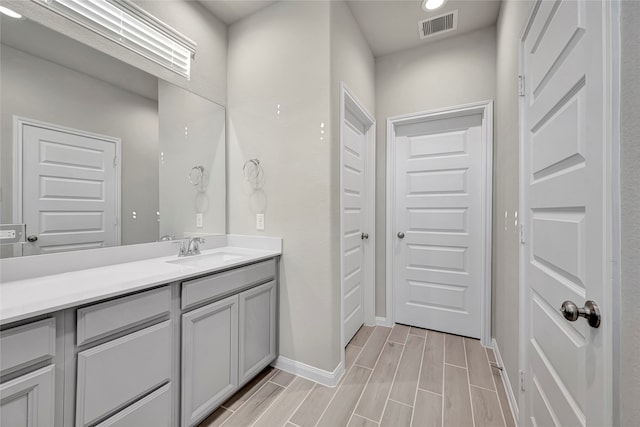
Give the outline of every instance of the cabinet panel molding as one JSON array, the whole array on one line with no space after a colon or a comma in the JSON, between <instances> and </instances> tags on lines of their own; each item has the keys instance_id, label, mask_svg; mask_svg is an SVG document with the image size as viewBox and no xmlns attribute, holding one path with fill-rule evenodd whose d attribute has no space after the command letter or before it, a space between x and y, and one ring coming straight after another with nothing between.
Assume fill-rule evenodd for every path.
<instances>
[{"instance_id":1,"label":"cabinet panel molding","mask_svg":"<svg viewBox=\"0 0 640 427\"><path fill-rule=\"evenodd\" d=\"M19 377L0 385L0 425L14 427L39 427L54 426L55 422L54 394L55 390L55 365L50 365Z\"/></svg>"}]
</instances>

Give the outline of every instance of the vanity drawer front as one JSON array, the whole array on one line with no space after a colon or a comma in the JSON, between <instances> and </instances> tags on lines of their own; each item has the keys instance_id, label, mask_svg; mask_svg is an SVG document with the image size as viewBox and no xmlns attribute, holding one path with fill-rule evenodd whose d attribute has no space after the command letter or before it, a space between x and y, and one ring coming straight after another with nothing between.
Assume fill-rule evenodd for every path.
<instances>
[{"instance_id":1,"label":"vanity drawer front","mask_svg":"<svg viewBox=\"0 0 640 427\"><path fill-rule=\"evenodd\" d=\"M171 379L172 335L171 321L166 321L106 343L77 354L76 426L85 426L94 423L106 415L123 408Z\"/></svg>"},{"instance_id":2,"label":"vanity drawer front","mask_svg":"<svg viewBox=\"0 0 640 427\"><path fill-rule=\"evenodd\" d=\"M95 427L171 427L172 416L171 409L172 405L171 398L171 384L167 384L139 401L99 424Z\"/></svg>"},{"instance_id":3,"label":"vanity drawer front","mask_svg":"<svg viewBox=\"0 0 640 427\"><path fill-rule=\"evenodd\" d=\"M77 345L80 346L91 342L109 335L146 322L169 315L171 304L171 291L169 285L160 288L89 306L77 309Z\"/></svg>"},{"instance_id":4,"label":"vanity drawer front","mask_svg":"<svg viewBox=\"0 0 640 427\"><path fill-rule=\"evenodd\" d=\"M221 297L249 286L269 281L275 279L276 269L275 259L270 260L201 278L183 282L182 287L182 297L181 299L182 309L187 309L200 303Z\"/></svg>"},{"instance_id":5,"label":"vanity drawer front","mask_svg":"<svg viewBox=\"0 0 640 427\"><path fill-rule=\"evenodd\" d=\"M51 358L55 355L56 327L55 318L48 318L43 320L4 330L0 334L0 373L3 375Z\"/></svg>"}]
</instances>

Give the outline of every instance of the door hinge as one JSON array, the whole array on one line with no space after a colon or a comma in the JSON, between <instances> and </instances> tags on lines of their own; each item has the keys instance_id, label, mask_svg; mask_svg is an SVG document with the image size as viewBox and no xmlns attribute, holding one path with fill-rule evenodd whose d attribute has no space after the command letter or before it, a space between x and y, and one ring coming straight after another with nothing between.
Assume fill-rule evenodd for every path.
<instances>
[{"instance_id":1,"label":"door hinge","mask_svg":"<svg viewBox=\"0 0 640 427\"><path fill-rule=\"evenodd\" d=\"M118 224L118 217L115 217L114 220L114 224L112 225L117 226Z\"/></svg>"},{"instance_id":2,"label":"door hinge","mask_svg":"<svg viewBox=\"0 0 640 427\"><path fill-rule=\"evenodd\" d=\"M521 244L525 244L525 236L524 223L520 223L519 226L519 236L520 242Z\"/></svg>"},{"instance_id":3,"label":"door hinge","mask_svg":"<svg viewBox=\"0 0 640 427\"><path fill-rule=\"evenodd\" d=\"M519 75L518 78L518 92L519 96L525 96L525 78L523 75Z\"/></svg>"},{"instance_id":4,"label":"door hinge","mask_svg":"<svg viewBox=\"0 0 640 427\"><path fill-rule=\"evenodd\" d=\"M113 166L114 168L117 167L118 163L118 157L116 156L114 156L113 161Z\"/></svg>"},{"instance_id":5,"label":"door hinge","mask_svg":"<svg viewBox=\"0 0 640 427\"><path fill-rule=\"evenodd\" d=\"M519 376L520 390L524 392L525 390L525 371L521 370L519 372L520 375Z\"/></svg>"}]
</instances>

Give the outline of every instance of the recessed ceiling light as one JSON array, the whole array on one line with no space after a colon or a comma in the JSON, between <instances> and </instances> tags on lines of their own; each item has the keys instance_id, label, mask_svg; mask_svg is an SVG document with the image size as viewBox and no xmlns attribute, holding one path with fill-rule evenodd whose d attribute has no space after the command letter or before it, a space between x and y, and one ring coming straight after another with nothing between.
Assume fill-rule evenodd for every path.
<instances>
[{"instance_id":1,"label":"recessed ceiling light","mask_svg":"<svg viewBox=\"0 0 640 427\"><path fill-rule=\"evenodd\" d=\"M0 6L0 13L12 18L18 19L22 18L22 15L6 7L2 6Z\"/></svg>"},{"instance_id":2,"label":"recessed ceiling light","mask_svg":"<svg viewBox=\"0 0 640 427\"><path fill-rule=\"evenodd\" d=\"M439 8L446 3L446 0L424 0L422 5L423 9L427 11L434 10Z\"/></svg>"}]
</instances>

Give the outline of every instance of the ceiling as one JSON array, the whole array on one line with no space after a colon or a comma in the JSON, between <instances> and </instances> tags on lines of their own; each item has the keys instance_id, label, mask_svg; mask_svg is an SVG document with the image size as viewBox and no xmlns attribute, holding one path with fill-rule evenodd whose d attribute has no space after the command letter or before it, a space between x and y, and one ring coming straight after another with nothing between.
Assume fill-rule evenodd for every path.
<instances>
[{"instance_id":1,"label":"ceiling","mask_svg":"<svg viewBox=\"0 0 640 427\"><path fill-rule=\"evenodd\" d=\"M349 0L348 3L356 20L374 55L379 56L419 46L429 42L462 34L489 26L496 23L500 6L500 0L448 0L443 7L432 12L425 12L421 6L421 0ZM198 0L210 11L227 24L231 24L264 8L276 2L278 0ZM419 39L418 21L450 12L458 9L458 29L441 35L437 35L424 40ZM288 1L302 1L300 0L284 0Z\"/></svg>"},{"instance_id":2,"label":"ceiling","mask_svg":"<svg viewBox=\"0 0 640 427\"><path fill-rule=\"evenodd\" d=\"M221 20L225 23L229 25L266 7L276 2L278 0L199 0L205 7Z\"/></svg>"},{"instance_id":3,"label":"ceiling","mask_svg":"<svg viewBox=\"0 0 640 427\"><path fill-rule=\"evenodd\" d=\"M380 56L423 45L426 43L448 37L452 37L489 26L496 23L500 6L500 0L449 0L440 8L431 12L426 12L421 8L421 0L351 0L348 3L358 24L372 51L375 56ZM458 29L440 35L436 35L424 40L420 40L418 21L448 13L458 9Z\"/></svg>"}]
</instances>

